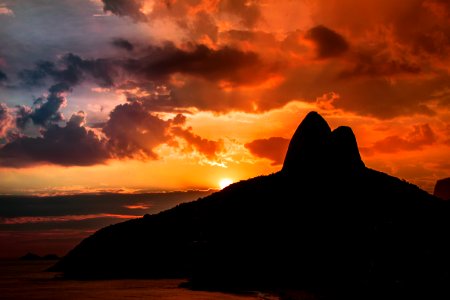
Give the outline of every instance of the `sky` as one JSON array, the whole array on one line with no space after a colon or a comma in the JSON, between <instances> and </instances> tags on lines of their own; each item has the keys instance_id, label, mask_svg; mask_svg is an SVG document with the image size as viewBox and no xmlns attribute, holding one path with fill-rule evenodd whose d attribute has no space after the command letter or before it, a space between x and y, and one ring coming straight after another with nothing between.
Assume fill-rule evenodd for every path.
<instances>
[{"instance_id":1,"label":"sky","mask_svg":"<svg viewBox=\"0 0 450 300\"><path fill-rule=\"evenodd\" d=\"M248 0L58 0L0 0L0 194L52 195L120 191L134 192L144 190L159 191L218 188L224 178L236 181L280 170L290 137L309 110L321 113L333 128L343 125L352 126L362 157L367 166L404 179L432 193L436 180L450 175L450 3L445 0L300 0L296 1Z\"/></svg>"}]
</instances>

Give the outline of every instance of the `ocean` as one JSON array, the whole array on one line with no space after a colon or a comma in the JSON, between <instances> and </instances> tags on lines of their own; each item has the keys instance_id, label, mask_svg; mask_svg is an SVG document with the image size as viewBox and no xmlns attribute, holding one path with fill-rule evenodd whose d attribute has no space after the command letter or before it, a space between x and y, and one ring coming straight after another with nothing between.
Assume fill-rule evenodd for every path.
<instances>
[{"instance_id":1,"label":"ocean","mask_svg":"<svg viewBox=\"0 0 450 300\"><path fill-rule=\"evenodd\" d=\"M264 300L275 300L280 298L275 296L258 292L250 292L247 294L231 294L216 292L194 291L178 287L185 280L149 280L145 279L107 280L84 281L59 279L57 273L45 272L44 270L54 263L50 261L36 261L2 260L0 263L0 300L24 299L29 300L43 300L60 299L64 300L97 299L143 299L176 300L188 299L197 300L251 300L255 299Z\"/></svg>"}]
</instances>

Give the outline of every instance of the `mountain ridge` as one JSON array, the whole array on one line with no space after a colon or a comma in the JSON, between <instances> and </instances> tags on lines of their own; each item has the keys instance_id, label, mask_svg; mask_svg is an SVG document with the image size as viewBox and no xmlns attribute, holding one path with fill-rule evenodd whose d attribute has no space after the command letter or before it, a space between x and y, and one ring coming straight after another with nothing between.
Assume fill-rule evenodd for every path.
<instances>
[{"instance_id":1,"label":"mountain ridge","mask_svg":"<svg viewBox=\"0 0 450 300\"><path fill-rule=\"evenodd\" d=\"M375 299L388 291L393 296L426 293L430 297L430 288L436 295L433 299L438 299L449 280L450 259L447 254L450 250L442 237L450 233L448 220L449 204L406 182L383 173L365 167L360 157L355 136L350 127L339 127L333 131L319 114L311 111L300 124L290 143L282 170L276 173L239 182L211 195L160 213L106 227L83 241L53 267L52 271L62 271L67 278L144 277L158 278L171 277L188 277L191 287L206 289L276 289L285 288L306 289L329 295L345 295L357 298Z\"/></svg>"}]
</instances>

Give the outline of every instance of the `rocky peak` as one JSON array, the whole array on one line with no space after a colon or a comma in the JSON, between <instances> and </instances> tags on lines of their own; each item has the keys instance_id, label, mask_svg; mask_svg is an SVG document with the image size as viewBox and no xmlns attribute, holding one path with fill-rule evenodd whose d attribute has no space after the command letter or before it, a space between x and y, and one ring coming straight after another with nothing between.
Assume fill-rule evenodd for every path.
<instances>
[{"instance_id":1,"label":"rocky peak","mask_svg":"<svg viewBox=\"0 0 450 300\"><path fill-rule=\"evenodd\" d=\"M315 112L310 112L301 123L294 134L290 142L283 166L282 172L291 175L299 175L299 174L311 176L320 175L331 171L345 173L354 172L365 167L361 159L354 133L350 127L342 126L332 131L327 123L319 113Z\"/></svg>"},{"instance_id":2,"label":"rocky peak","mask_svg":"<svg viewBox=\"0 0 450 300\"><path fill-rule=\"evenodd\" d=\"M319 169L325 163L326 149L326 145L330 137L331 130L327 122L316 112L309 112L295 132L290 142L284 163L282 171L286 173L297 173L300 171L311 171Z\"/></svg>"},{"instance_id":3,"label":"rocky peak","mask_svg":"<svg viewBox=\"0 0 450 300\"><path fill-rule=\"evenodd\" d=\"M334 167L339 171L354 171L359 170L365 167L365 166L361 158L357 144L356 138L351 128L346 126L340 126L334 130L331 134L329 150L330 158L330 164Z\"/></svg>"}]
</instances>

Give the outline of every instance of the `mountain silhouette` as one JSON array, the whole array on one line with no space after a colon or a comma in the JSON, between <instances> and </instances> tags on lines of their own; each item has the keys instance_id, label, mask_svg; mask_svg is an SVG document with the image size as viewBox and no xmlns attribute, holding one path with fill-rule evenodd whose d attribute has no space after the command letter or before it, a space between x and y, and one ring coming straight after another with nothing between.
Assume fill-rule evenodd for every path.
<instances>
[{"instance_id":1,"label":"mountain silhouette","mask_svg":"<svg viewBox=\"0 0 450 300\"><path fill-rule=\"evenodd\" d=\"M450 261L450 248L447 241L450 231L450 211L449 204L402 180L365 167L361 159L354 134L350 127L340 127L332 131L325 120L316 112L310 112L300 124L290 143L282 170L276 173L239 182L211 195L160 213L106 227L80 243L52 268L53 271L62 271L67 278L112 278L135 277L168 278L178 277L189 278L189 286L193 288L246 290L251 289L299 289L313 291L322 295L360 299L400 299L407 296L427 295L426 300L448 296Z\"/></svg>"}]
</instances>

